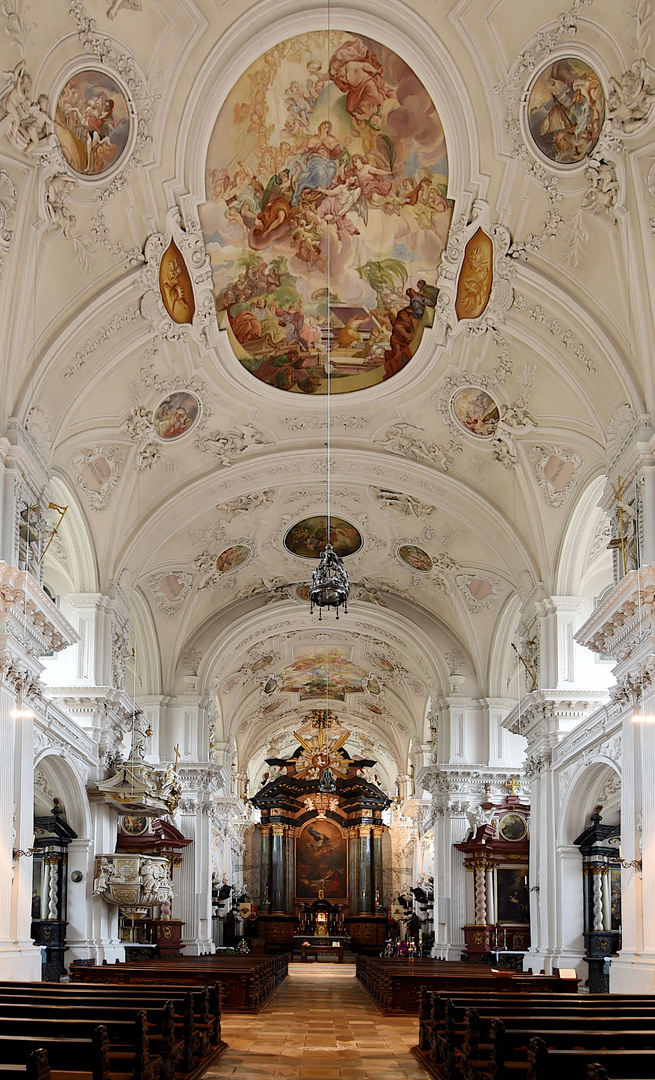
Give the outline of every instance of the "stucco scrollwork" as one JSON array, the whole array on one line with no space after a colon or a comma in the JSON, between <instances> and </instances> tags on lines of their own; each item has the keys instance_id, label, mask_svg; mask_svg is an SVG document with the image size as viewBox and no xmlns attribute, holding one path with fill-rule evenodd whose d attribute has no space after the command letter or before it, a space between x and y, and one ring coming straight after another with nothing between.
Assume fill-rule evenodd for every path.
<instances>
[{"instance_id":1,"label":"stucco scrollwork","mask_svg":"<svg viewBox=\"0 0 655 1080\"><path fill-rule=\"evenodd\" d=\"M74 456L72 463L76 471L75 480L78 487L84 494L92 510L99 512L107 508L111 495L119 480L120 468L124 460L124 452L117 446L105 447L99 446L94 449L84 448Z\"/></svg>"},{"instance_id":2,"label":"stucco scrollwork","mask_svg":"<svg viewBox=\"0 0 655 1080\"><path fill-rule=\"evenodd\" d=\"M4 260L8 253L13 232L10 227L12 222L16 205L17 195L16 189L9 175L4 169L0 169L0 276L1 276Z\"/></svg>"},{"instance_id":3,"label":"stucco scrollwork","mask_svg":"<svg viewBox=\"0 0 655 1080\"><path fill-rule=\"evenodd\" d=\"M191 588L193 581L192 575L183 571L175 570L169 570L152 575L149 579L148 584L160 610L165 615L171 617L178 613Z\"/></svg>"},{"instance_id":4,"label":"stucco scrollwork","mask_svg":"<svg viewBox=\"0 0 655 1080\"><path fill-rule=\"evenodd\" d=\"M441 260L437 282L439 292L436 308L436 318L446 326L449 334L455 337L462 332L481 333L502 323L506 313L512 305L514 294L509 280L516 267L508 256L511 240L509 230L503 226L492 222L489 203L479 200L474 203L470 221L460 220L451 226L447 246ZM477 249L475 245L475 237L479 232L482 243Z\"/></svg>"},{"instance_id":5,"label":"stucco scrollwork","mask_svg":"<svg viewBox=\"0 0 655 1080\"><path fill-rule=\"evenodd\" d=\"M533 465L537 481L542 490L547 501L554 509L562 506L575 485L579 471L583 464L583 458L570 449L557 446L535 446L530 451L530 459Z\"/></svg>"},{"instance_id":6,"label":"stucco scrollwork","mask_svg":"<svg viewBox=\"0 0 655 1080\"><path fill-rule=\"evenodd\" d=\"M140 280L146 290L141 301L141 314L153 327L158 338L180 340L187 330L194 341L205 348L215 345L218 332L212 288L212 275L210 259L206 252L201 231L192 222L182 229L179 208L173 207L167 213L164 233L153 234L147 239L144 250L145 261L140 273Z\"/></svg>"}]
</instances>

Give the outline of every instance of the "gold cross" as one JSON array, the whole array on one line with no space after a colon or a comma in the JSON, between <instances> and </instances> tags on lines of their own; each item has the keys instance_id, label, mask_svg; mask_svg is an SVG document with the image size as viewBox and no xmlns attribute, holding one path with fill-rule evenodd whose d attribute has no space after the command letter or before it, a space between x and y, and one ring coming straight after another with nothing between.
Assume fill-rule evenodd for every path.
<instances>
[{"instance_id":1,"label":"gold cross","mask_svg":"<svg viewBox=\"0 0 655 1080\"><path fill-rule=\"evenodd\" d=\"M517 790L520 789L520 783L513 777L506 782L506 786L513 797L517 794Z\"/></svg>"}]
</instances>

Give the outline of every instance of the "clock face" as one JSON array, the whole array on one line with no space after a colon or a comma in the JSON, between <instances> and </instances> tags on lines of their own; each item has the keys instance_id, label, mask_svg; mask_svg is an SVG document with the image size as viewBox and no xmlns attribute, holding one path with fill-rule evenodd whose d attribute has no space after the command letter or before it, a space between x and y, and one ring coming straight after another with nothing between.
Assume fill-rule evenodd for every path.
<instances>
[{"instance_id":1,"label":"clock face","mask_svg":"<svg viewBox=\"0 0 655 1080\"><path fill-rule=\"evenodd\" d=\"M499 833L502 838L509 841L518 841L523 839L527 833L527 824L525 819L516 813L509 813L502 818L499 825Z\"/></svg>"}]
</instances>

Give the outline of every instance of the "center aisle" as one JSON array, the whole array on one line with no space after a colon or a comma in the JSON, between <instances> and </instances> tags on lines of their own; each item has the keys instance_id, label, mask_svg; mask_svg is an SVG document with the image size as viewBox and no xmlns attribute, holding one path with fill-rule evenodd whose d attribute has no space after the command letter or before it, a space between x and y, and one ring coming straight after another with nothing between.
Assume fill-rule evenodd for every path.
<instances>
[{"instance_id":1,"label":"center aisle","mask_svg":"<svg viewBox=\"0 0 655 1080\"><path fill-rule=\"evenodd\" d=\"M289 968L289 977L262 1011L256 1015L224 1014L222 1023L223 1037L229 1046L217 1065L204 1076L240 1080L424 1080L429 1075L410 1054L410 1047L417 1042L418 1022L415 1017L384 1017L370 1000L355 978L355 966L323 963L306 964L292 963Z\"/></svg>"}]
</instances>

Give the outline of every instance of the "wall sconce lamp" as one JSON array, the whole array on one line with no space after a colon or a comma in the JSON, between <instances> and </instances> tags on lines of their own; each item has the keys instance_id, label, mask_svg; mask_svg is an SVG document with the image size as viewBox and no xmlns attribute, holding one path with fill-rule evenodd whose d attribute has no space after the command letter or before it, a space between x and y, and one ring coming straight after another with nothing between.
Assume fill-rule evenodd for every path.
<instances>
[{"instance_id":1,"label":"wall sconce lamp","mask_svg":"<svg viewBox=\"0 0 655 1080\"><path fill-rule=\"evenodd\" d=\"M633 868L640 872L642 871L642 860L633 860L629 862L621 861L620 865L624 868Z\"/></svg>"},{"instance_id":2,"label":"wall sconce lamp","mask_svg":"<svg viewBox=\"0 0 655 1080\"><path fill-rule=\"evenodd\" d=\"M14 849L12 853L12 861L16 861L22 857L32 857L39 850L35 848L31 848L27 850L19 849Z\"/></svg>"}]
</instances>

